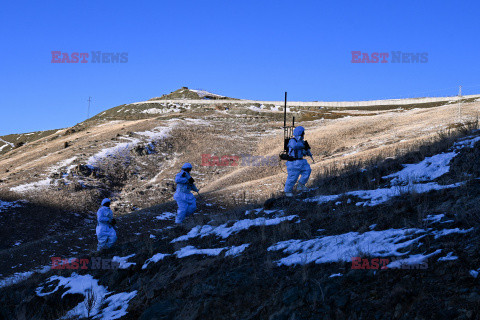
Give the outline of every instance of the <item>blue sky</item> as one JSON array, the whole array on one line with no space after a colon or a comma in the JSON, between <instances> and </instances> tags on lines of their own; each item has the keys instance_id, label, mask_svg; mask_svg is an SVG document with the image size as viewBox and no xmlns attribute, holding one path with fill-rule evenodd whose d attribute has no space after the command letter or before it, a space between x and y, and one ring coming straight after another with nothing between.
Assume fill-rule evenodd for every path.
<instances>
[{"instance_id":1,"label":"blue sky","mask_svg":"<svg viewBox=\"0 0 480 320\"><path fill-rule=\"evenodd\" d=\"M233 97L266 100L282 100L284 91L288 91L290 100L365 100L419 96L453 95L461 83L465 94L480 93L479 60L480 3L472 1L459 2L447 1L276 1L196 1L10 1L3 3L0 12L0 28L3 49L0 53L0 104L1 108L0 135L66 127L82 121L87 117L87 98L93 97L91 115L121 104L144 100L170 92L182 86L203 89ZM51 64L51 51L69 52L128 52L128 63ZM353 64L351 51L374 52L428 52L428 63Z\"/></svg>"}]
</instances>

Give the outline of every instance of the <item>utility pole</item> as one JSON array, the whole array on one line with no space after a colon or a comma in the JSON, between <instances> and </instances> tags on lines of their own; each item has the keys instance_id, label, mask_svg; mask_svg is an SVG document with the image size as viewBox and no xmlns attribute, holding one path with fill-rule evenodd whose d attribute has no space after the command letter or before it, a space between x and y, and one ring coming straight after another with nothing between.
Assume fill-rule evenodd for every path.
<instances>
[{"instance_id":1,"label":"utility pole","mask_svg":"<svg viewBox=\"0 0 480 320\"><path fill-rule=\"evenodd\" d=\"M88 120L89 118L90 108L91 98L92 97L89 97L88 102L87 118Z\"/></svg>"},{"instance_id":2,"label":"utility pole","mask_svg":"<svg viewBox=\"0 0 480 320\"><path fill-rule=\"evenodd\" d=\"M462 101L460 98L459 102L458 109L458 113L459 123L463 122L462 121ZM462 87L460 84L459 89L458 97L461 98L462 97L462 93L461 91Z\"/></svg>"}]
</instances>

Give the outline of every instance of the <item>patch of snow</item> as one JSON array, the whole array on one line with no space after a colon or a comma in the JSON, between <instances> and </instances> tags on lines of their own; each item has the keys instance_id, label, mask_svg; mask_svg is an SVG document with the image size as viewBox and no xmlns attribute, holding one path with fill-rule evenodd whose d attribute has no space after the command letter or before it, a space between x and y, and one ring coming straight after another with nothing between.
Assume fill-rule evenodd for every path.
<instances>
[{"instance_id":1,"label":"patch of snow","mask_svg":"<svg viewBox=\"0 0 480 320\"><path fill-rule=\"evenodd\" d=\"M220 98L225 97L225 96L220 95L209 92L204 90L200 90L188 89L190 91L198 94L199 97L202 98L206 96L212 96Z\"/></svg>"},{"instance_id":2,"label":"patch of snow","mask_svg":"<svg viewBox=\"0 0 480 320\"><path fill-rule=\"evenodd\" d=\"M144 266L143 264L142 269L146 269L149 264L153 262L154 263L158 262L159 261L164 259L166 257L171 255L169 254L158 253L153 256L145 261Z\"/></svg>"},{"instance_id":3,"label":"patch of snow","mask_svg":"<svg viewBox=\"0 0 480 320\"><path fill-rule=\"evenodd\" d=\"M436 215L429 215L424 219L422 220L430 223L432 224L435 223L442 221L440 220L446 215L444 214L440 214Z\"/></svg>"},{"instance_id":4,"label":"patch of snow","mask_svg":"<svg viewBox=\"0 0 480 320\"><path fill-rule=\"evenodd\" d=\"M459 183L448 185L440 185L434 181L430 183L420 184L413 184L405 186L393 186L389 188L383 188L368 190L351 191L344 194L343 195L349 195L358 197L367 201L355 203L358 206L375 206L386 202L395 197L411 193L424 193L436 190L448 189L458 187L464 183ZM336 195L321 195L305 199L306 202L316 202L320 204L335 200L342 196L342 194Z\"/></svg>"},{"instance_id":5,"label":"patch of snow","mask_svg":"<svg viewBox=\"0 0 480 320\"><path fill-rule=\"evenodd\" d=\"M413 164L405 164L403 169L401 171L382 177L386 179L393 178L390 185L397 185L414 182L422 182L431 181L443 175L448 172L450 168L449 163L457 154L456 152L452 152L448 153L444 153L435 155L431 157L427 157L419 163Z\"/></svg>"},{"instance_id":6,"label":"patch of snow","mask_svg":"<svg viewBox=\"0 0 480 320\"><path fill-rule=\"evenodd\" d=\"M135 134L146 136L151 140L158 140L166 138L171 130L171 128L169 127L157 127L152 130L154 131L135 132Z\"/></svg>"},{"instance_id":7,"label":"patch of snow","mask_svg":"<svg viewBox=\"0 0 480 320\"><path fill-rule=\"evenodd\" d=\"M183 258L192 255L202 255L217 256L226 249L225 256L233 256L233 257L237 256L245 250L250 244L243 244L239 246L224 247L220 248L206 249L199 249L193 246L187 246L182 248L174 253L178 258Z\"/></svg>"},{"instance_id":8,"label":"patch of snow","mask_svg":"<svg viewBox=\"0 0 480 320\"><path fill-rule=\"evenodd\" d=\"M20 193L36 189L40 189L49 186L52 180L53 179L47 178L46 179L35 182L25 184L10 188L10 191L12 191Z\"/></svg>"},{"instance_id":9,"label":"patch of snow","mask_svg":"<svg viewBox=\"0 0 480 320\"><path fill-rule=\"evenodd\" d=\"M289 240L280 242L268 248L267 251L276 251L280 250L290 255L279 260L276 264L289 266L298 264L302 265L314 262L318 264L323 263L334 262L351 261L352 257L363 256L367 254L373 256L401 256L407 254L398 251L398 250L407 248L425 236L425 230L421 229L390 229L382 231L371 231L360 234L357 232L351 232L344 234L329 236L308 240Z\"/></svg>"},{"instance_id":10,"label":"patch of snow","mask_svg":"<svg viewBox=\"0 0 480 320\"><path fill-rule=\"evenodd\" d=\"M319 204L326 203L337 199L342 195L319 195L321 196L316 196L312 198L308 198L303 201L310 202L316 202Z\"/></svg>"},{"instance_id":11,"label":"patch of snow","mask_svg":"<svg viewBox=\"0 0 480 320\"><path fill-rule=\"evenodd\" d=\"M231 256L235 257L237 256L245 250L251 244L243 244L239 246L234 246L230 247L225 254L225 256Z\"/></svg>"},{"instance_id":12,"label":"patch of snow","mask_svg":"<svg viewBox=\"0 0 480 320\"><path fill-rule=\"evenodd\" d=\"M186 118L183 120L190 122L194 123L192 124L203 125L210 125L212 124L208 121L202 119Z\"/></svg>"},{"instance_id":13,"label":"patch of snow","mask_svg":"<svg viewBox=\"0 0 480 320\"><path fill-rule=\"evenodd\" d=\"M12 147L14 147L14 144L10 142L4 140L0 138L0 142L1 142L5 143L5 146L8 145Z\"/></svg>"},{"instance_id":14,"label":"patch of snow","mask_svg":"<svg viewBox=\"0 0 480 320\"><path fill-rule=\"evenodd\" d=\"M333 274L328 277L330 278L343 276L343 274L339 273L335 273L337 274Z\"/></svg>"},{"instance_id":15,"label":"patch of snow","mask_svg":"<svg viewBox=\"0 0 480 320\"><path fill-rule=\"evenodd\" d=\"M98 167L104 159L109 158L122 159L128 159L130 155L130 150L142 141L139 139L130 139L130 142L119 143L112 147L103 149L90 157L87 161L86 164L91 167Z\"/></svg>"},{"instance_id":16,"label":"patch of snow","mask_svg":"<svg viewBox=\"0 0 480 320\"><path fill-rule=\"evenodd\" d=\"M111 320L120 318L126 315L129 301L137 294L137 290L129 293L124 292L115 294L111 294L105 287L98 284L98 281L88 274L84 275L79 275L76 273L72 273L71 277L55 276L49 278L46 283L58 281L54 289L48 292L43 292L43 287L41 286L36 289L36 294L41 297L51 294L59 290L60 286L68 289L62 294L62 298L67 294L80 294L85 296L85 300L81 302L67 313L62 319L68 319L74 317L87 317L88 315L86 304L87 297L89 293L93 293L95 298L95 304L90 314L93 318L107 319ZM99 308L104 305L107 306L102 309Z\"/></svg>"},{"instance_id":17,"label":"patch of snow","mask_svg":"<svg viewBox=\"0 0 480 320\"><path fill-rule=\"evenodd\" d=\"M175 218L176 217L176 213L168 212L163 212L163 213L155 217L155 219L162 220L170 220Z\"/></svg>"},{"instance_id":18,"label":"patch of snow","mask_svg":"<svg viewBox=\"0 0 480 320\"><path fill-rule=\"evenodd\" d=\"M255 214L256 215L264 209L262 208L256 208L258 209L247 210L245 211L245 215Z\"/></svg>"},{"instance_id":19,"label":"patch of snow","mask_svg":"<svg viewBox=\"0 0 480 320\"><path fill-rule=\"evenodd\" d=\"M180 112L182 110L179 108L171 108L165 107L167 108L152 108L144 110L140 113L149 114L160 114L176 112Z\"/></svg>"},{"instance_id":20,"label":"patch of snow","mask_svg":"<svg viewBox=\"0 0 480 320\"><path fill-rule=\"evenodd\" d=\"M179 258L183 258L192 255L203 255L216 256L218 255L223 251L227 249L225 247L221 248L211 249L197 249L196 247L192 246L186 246L175 252L175 255Z\"/></svg>"},{"instance_id":21,"label":"patch of snow","mask_svg":"<svg viewBox=\"0 0 480 320\"><path fill-rule=\"evenodd\" d=\"M0 152L5 148L10 146L8 144L4 144L4 145L0 147Z\"/></svg>"},{"instance_id":22,"label":"patch of snow","mask_svg":"<svg viewBox=\"0 0 480 320\"><path fill-rule=\"evenodd\" d=\"M25 280L32 276L35 272L41 273L45 273L49 271L51 266L49 265L31 271L23 272L19 272L7 277L0 279L0 288L6 287L20 282Z\"/></svg>"},{"instance_id":23,"label":"patch of snow","mask_svg":"<svg viewBox=\"0 0 480 320\"><path fill-rule=\"evenodd\" d=\"M48 187L51 183L52 179L47 177L45 179L35 182L25 184L10 188L10 191L12 191L20 193L36 189L40 189ZM76 160L77 158L75 155L74 157L64 160L63 160L52 166L47 169L47 174L51 174L55 172L64 167L69 166L72 162ZM70 170L74 167L69 167L67 171L70 172Z\"/></svg>"},{"instance_id":24,"label":"patch of snow","mask_svg":"<svg viewBox=\"0 0 480 320\"><path fill-rule=\"evenodd\" d=\"M454 147L454 148L459 149L461 149L465 147L472 148L473 148L476 142L480 141L480 136L476 136L478 137L468 137L460 139L458 140L460 141L455 142Z\"/></svg>"},{"instance_id":25,"label":"patch of snow","mask_svg":"<svg viewBox=\"0 0 480 320\"><path fill-rule=\"evenodd\" d=\"M103 149L90 157L87 161L87 166L92 167L97 167L107 158L123 159L127 162L130 156L130 151L137 145L142 142L150 143L155 140L159 140L167 137L168 133L171 129L171 127L156 127L152 131L138 132L134 132L138 135L142 136L146 136L148 139L145 141L141 139L128 137L120 137L130 141L124 142L118 143L112 147L107 148Z\"/></svg>"},{"instance_id":26,"label":"patch of snow","mask_svg":"<svg viewBox=\"0 0 480 320\"><path fill-rule=\"evenodd\" d=\"M473 226L472 228L468 229L461 229L457 228L451 229L446 229L434 231L431 233L434 235L434 239L437 239L443 236L444 236L456 233L463 234L470 232L474 230Z\"/></svg>"},{"instance_id":27,"label":"patch of snow","mask_svg":"<svg viewBox=\"0 0 480 320\"><path fill-rule=\"evenodd\" d=\"M453 252L449 252L447 255L447 256L439 258L438 261L450 261L458 259L458 256L453 256Z\"/></svg>"},{"instance_id":28,"label":"patch of snow","mask_svg":"<svg viewBox=\"0 0 480 320\"><path fill-rule=\"evenodd\" d=\"M119 269L126 269L133 265L136 265L136 263L131 262L127 262L128 259L134 256L135 256L135 254L131 254L131 255L123 257L114 256L112 259L113 262L119 263Z\"/></svg>"},{"instance_id":29,"label":"patch of snow","mask_svg":"<svg viewBox=\"0 0 480 320\"><path fill-rule=\"evenodd\" d=\"M187 235L181 236L171 241L173 243L175 242L189 240L187 239L198 237L205 237L211 235L219 236L224 239L229 237L230 235L247 229L253 226L268 226L280 224L282 222L286 221L290 221L299 217L296 215L291 215L289 216L281 217L269 219L262 217L251 220L247 219L236 221L231 227L227 227L227 223L219 226L213 226L207 225L194 227Z\"/></svg>"},{"instance_id":30,"label":"patch of snow","mask_svg":"<svg viewBox=\"0 0 480 320\"><path fill-rule=\"evenodd\" d=\"M402 266L411 265L417 265L421 264L427 259L430 257L441 253L442 249L439 249L434 252L430 254L426 255L420 254L412 255L404 259L395 260L387 265L387 268L402 268Z\"/></svg>"},{"instance_id":31,"label":"patch of snow","mask_svg":"<svg viewBox=\"0 0 480 320\"><path fill-rule=\"evenodd\" d=\"M276 264L289 266L298 264L302 265L314 262L318 264L323 263L334 262L351 261L351 257L366 256L404 256L410 252L399 252L400 249L406 249L428 235L434 235L435 239L454 233L464 233L472 231L474 228L466 230L459 229L429 230L410 228L412 229L391 229L380 231L371 231L360 234L357 232L352 232L338 235L326 236L308 240L289 240L280 242L268 248L267 251L276 251L280 250L290 255L279 260ZM428 258L432 255L440 253L441 250L438 250L429 255L413 255L405 259L393 261L403 261L403 263L409 263L413 261L417 261L424 257Z\"/></svg>"}]
</instances>

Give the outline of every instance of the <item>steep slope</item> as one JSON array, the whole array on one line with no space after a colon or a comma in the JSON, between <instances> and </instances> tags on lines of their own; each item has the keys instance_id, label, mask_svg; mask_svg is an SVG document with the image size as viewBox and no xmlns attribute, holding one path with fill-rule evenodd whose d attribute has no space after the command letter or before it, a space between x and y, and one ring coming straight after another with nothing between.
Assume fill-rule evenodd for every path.
<instances>
[{"instance_id":1,"label":"steep slope","mask_svg":"<svg viewBox=\"0 0 480 320\"><path fill-rule=\"evenodd\" d=\"M480 262L478 208L473 204L480 200L479 176L480 131L475 130L462 134L459 130L395 159L379 160L366 167L351 167L342 173L327 175L315 184L316 189L293 200L277 198L268 202L268 209L255 207L238 207L234 210L224 210L216 205L201 205L198 213L189 222L186 229L172 228L172 207L161 206L138 212L120 219L120 244L105 257L117 263L117 269L98 269L91 264L95 256L83 254L63 255L67 258L89 259L85 269L67 264L71 269L55 269L36 274L24 282L3 288L0 302L4 318L37 316L45 319L87 317L89 292L95 303L89 314L106 319L189 319L206 318L219 319L358 318L375 317L381 319L428 319L432 318L473 319L479 315L480 295L476 284ZM86 228L75 236L85 237L91 229ZM340 193L335 196L329 192L335 189ZM68 243L75 243L73 234ZM397 192L385 193L388 188ZM351 186L345 181L355 181Z\"/></svg>"}]
</instances>

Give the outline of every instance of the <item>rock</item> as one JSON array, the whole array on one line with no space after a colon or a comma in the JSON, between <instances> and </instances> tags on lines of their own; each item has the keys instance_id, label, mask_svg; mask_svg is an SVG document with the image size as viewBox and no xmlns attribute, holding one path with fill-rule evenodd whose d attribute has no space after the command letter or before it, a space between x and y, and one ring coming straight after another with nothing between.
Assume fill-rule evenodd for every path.
<instances>
[{"instance_id":1,"label":"rock","mask_svg":"<svg viewBox=\"0 0 480 320\"><path fill-rule=\"evenodd\" d=\"M76 129L70 128L65 131L65 135L69 135L75 133L76 131Z\"/></svg>"},{"instance_id":2,"label":"rock","mask_svg":"<svg viewBox=\"0 0 480 320\"><path fill-rule=\"evenodd\" d=\"M78 175L86 176L90 176L94 170L93 170L89 167L87 165L79 164L73 170L74 173Z\"/></svg>"},{"instance_id":3,"label":"rock","mask_svg":"<svg viewBox=\"0 0 480 320\"><path fill-rule=\"evenodd\" d=\"M138 145L131 150L132 155L143 156L150 154L151 152L150 148L148 146Z\"/></svg>"}]
</instances>

